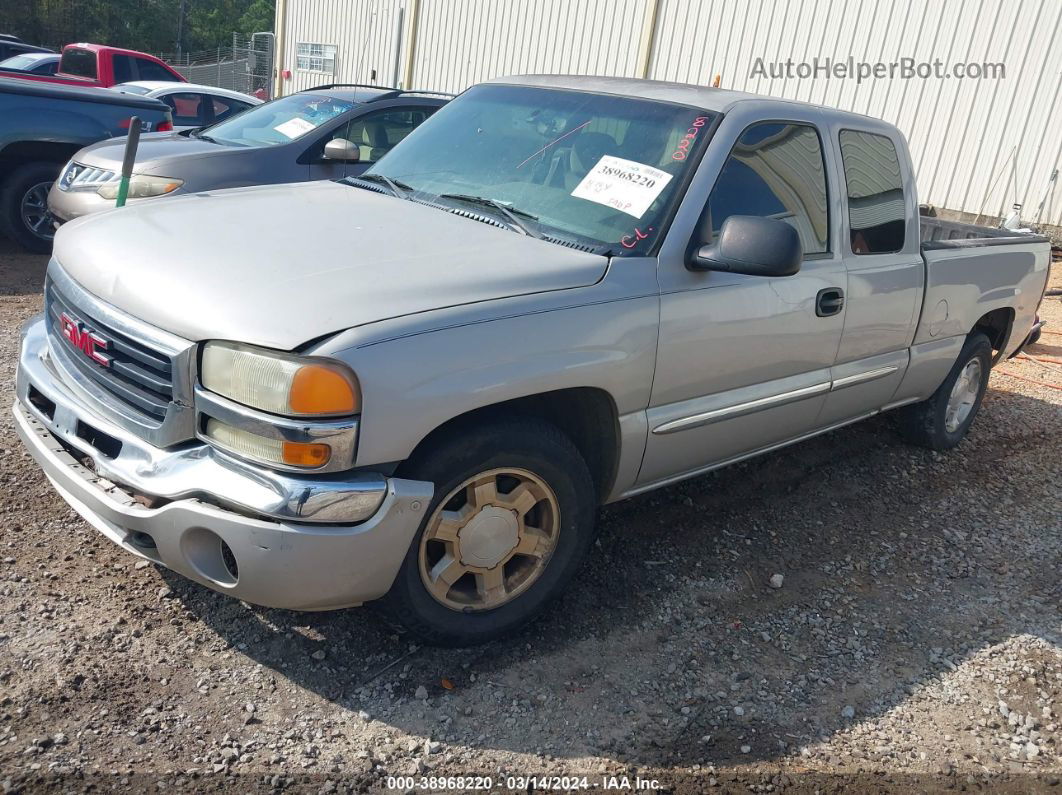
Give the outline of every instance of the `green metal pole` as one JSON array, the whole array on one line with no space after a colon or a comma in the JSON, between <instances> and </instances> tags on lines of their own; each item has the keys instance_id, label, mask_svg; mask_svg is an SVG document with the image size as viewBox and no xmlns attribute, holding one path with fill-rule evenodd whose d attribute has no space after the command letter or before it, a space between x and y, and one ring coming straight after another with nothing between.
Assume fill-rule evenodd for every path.
<instances>
[{"instance_id":1,"label":"green metal pole","mask_svg":"<svg viewBox=\"0 0 1062 795\"><path fill-rule=\"evenodd\" d=\"M141 130L141 122L138 116L133 116L130 120L130 126L125 148L120 180L116 201L116 207L121 207L125 205L128 193L129 183L133 168Z\"/></svg>"}]
</instances>

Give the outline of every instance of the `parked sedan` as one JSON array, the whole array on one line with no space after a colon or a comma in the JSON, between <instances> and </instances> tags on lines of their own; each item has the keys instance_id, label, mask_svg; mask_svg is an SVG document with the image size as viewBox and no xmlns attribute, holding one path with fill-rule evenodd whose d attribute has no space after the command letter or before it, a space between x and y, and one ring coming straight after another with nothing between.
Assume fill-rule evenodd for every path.
<instances>
[{"instance_id":1,"label":"parked sedan","mask_svg":"<svg viewBox=\"0 0 1062 795\"><path fill-rule=\"evenodd\" d=\"M4 60L13 56L26 53L52 53L53 51L47 48L33 45L26 43L16 36L9 34L0 34L0 60Z\"/></svg>"},{"instance_id":2,"label":"parked sedan","mask_svg":"<svg viewBox=\"0 0 1062 795\"><path fill-rule=\"evenodd\" d=\"M114 85L112 90L142 95L161 100L172 108L174 128L178 131L207 126L227 119L254 106L262 104L262 100L256 97L223 88L194 84L157 81L136 81Z\"/></svg>"},{"instance_id":3,"label":"parked sedan","mask_svg":"<svg viewBox=\"0 0 1062 795\"><path fill-rule=\"evenodd\" d=\"M129 189L128 198L135 201L225 188L331 179L360 175L446 102L451 96L360 85L326 85L273 100L203 129L186 130L181 133L142 136ZM88 146L73 156L50 191L47 205L58 223L114 206L125 144L121 139Z\"/></svg>"},{"instance_id":4,"label":"parked sedan","mask_svg":"<svg viewBox=\"0 0 1062 795\"><path fill-rule=\"evenodd\" d=\"M54 75L58 69L60 61L60 57L57 53L41 52L17 54L0 61L0 71L9 72L20 72L35 75Z\"/></svg>"}]
</instances>

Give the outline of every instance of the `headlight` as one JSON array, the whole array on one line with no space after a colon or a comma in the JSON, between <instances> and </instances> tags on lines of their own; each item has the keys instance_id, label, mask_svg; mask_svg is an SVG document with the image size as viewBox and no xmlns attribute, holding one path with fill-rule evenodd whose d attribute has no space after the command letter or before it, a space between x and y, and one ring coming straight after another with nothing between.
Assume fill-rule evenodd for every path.
<instances>
[{"instance_id":1,"label":"headlight","mask_svg":"<svg viewBox=\"0 0 1062 795\"><path fill-rule=\"evenodd\" d=\"M270 413L287 416L346 416L360 411L360 390L354 373L341 364L307 357L298 357L244 345L224 342L208 342L203 349L200 379L206 389L241 404Z\"/></svg>"},{"instance_id":2,"label":"headlight","mask_svg":"<svg viewBox=\"0 0 1062 795\"><path fill-rule=\"evenodd\" d=\"M182 180L165 177L133 174L130 179L127 197L131 199L153 197L171 193L183 184ZM116 199L118 194L120 179L115 180L103 185L97 191L98 195L105 199Z\"/></svg>"}]
</instances>

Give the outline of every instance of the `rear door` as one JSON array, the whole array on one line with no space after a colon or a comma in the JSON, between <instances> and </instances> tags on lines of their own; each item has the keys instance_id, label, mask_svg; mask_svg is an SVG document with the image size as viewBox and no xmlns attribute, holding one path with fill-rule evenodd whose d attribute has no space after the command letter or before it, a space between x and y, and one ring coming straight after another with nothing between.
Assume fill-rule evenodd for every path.
<instances>
[{"instance_id":1,"label":"rear door","mask_svg":"<svg viewBox=\"0 0 1062 795\"><path fill-rule=\"evenodd\" d=\"M210 108L210 97L201 93L188 91L168 93L158 98L171 108L174 128L179 129L200 127L211 123Z\"/></svg>"},{"instance_id":2,"label":"rear door","mask_svg":"<svg viewBox=\"0 0 1062 795\"><path fill-rule=\"evenodd\" d=\"M797 228L805 254L800 272L794 276L774 278L686 270L685 258L690 242L676 221L661 251L658 270L661 292L658 358L648 418L649 436L638 483L645 486L731 460L815 430L830 386L830 369L834 362L844 322L845 267L836 252L835 213L829 208L838 188L824 158L825 142L817 109L792 106L782 120L764 122L759 107L750 103L731 112L721 123L714 140L737 140L727 156L711 146L697 174L717 172L706 209L715 235L728 215L757 215L781 219ZM685 202L679 216L688 214Z\"/></svg>"},{"instance_id":3,"label":"rear door","mask_svg":"<svg viewBox=\"0 0 1062 795\"><path fill-rule=\"evenodd\" d=\"M868 120L855 128L844 120L831 128L831 141L842 179L845 234L840 248L847 275L847 305L843 335L833 371L834 386L823 413L822 424L834 424L878 410L889 403L906 371L923 289L924 264L920 253L916 202L905 143L894 128Z\"/></svg>"}]
</instances>

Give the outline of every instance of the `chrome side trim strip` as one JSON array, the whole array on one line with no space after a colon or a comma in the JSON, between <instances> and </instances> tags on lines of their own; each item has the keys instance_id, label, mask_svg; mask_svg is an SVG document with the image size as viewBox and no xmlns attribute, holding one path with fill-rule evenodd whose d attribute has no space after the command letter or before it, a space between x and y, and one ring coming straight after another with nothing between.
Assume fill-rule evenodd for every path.
<instances>
[{"instance_id":1,"label":"chrome side trim strip","mask_svg":"<svg viewBox=\"0 0 1062 795\"><path fill-rule=\"evenodd\" d=\"M844 377L832 381L831 392L851 386L868 382L885 377L895 372L899 369L899 365L891 365Z\"/></svg>"},{"instance_id":2,"label":"chrome side trim strip","mask_svg":"<svg viewBox=\"0 0 1062 795\"><path fill-rule=\"evenodd\" d=\"M798 401L810 397L881 379L899 370L899 365L889 365L864 372L763 398L713 410L670 421L654 428L652 432L656 435L663 435L697 427Z\"/></svg>"},{"instance_id":3,"label":"chrome side trim strip","mask_svg":"<svg viewBox=\"0 0 1062 795\"><path fill-rule=\"evenodd\" d=\"M622 494L618 499L625 499L631 497L695 477L760 455L769 453L812 438L877 415L879 411L875 410L808 433L785 441L774 444L718 462L630 489Z\"/></svg>"},{"instance_id":4,"label":"chrome side trim strip","mask_svg":"<svg viewBox=\"0 0 1062 795\"><path fill-rule=\"evenodd\" d=\"M832 384L827 381L776 395L696 414L665 423L653 429L653 433L657 435L668 434L755 412L764 409L783 405L829 392Z\"/></svg>"}]
</instances>

